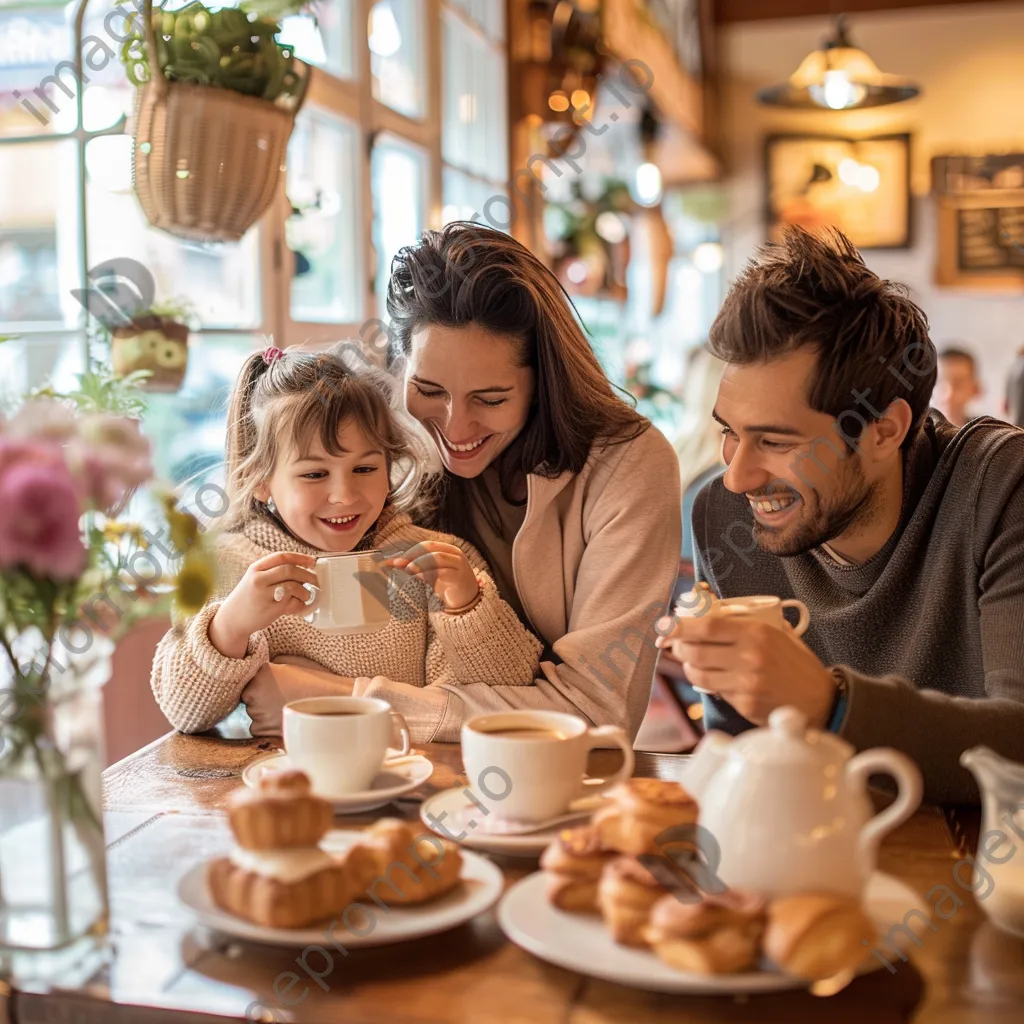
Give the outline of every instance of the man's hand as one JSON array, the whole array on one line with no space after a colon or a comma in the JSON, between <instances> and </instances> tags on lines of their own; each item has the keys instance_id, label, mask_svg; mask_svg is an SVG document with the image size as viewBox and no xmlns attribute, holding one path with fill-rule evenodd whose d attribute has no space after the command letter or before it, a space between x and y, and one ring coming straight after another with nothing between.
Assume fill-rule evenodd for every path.
<instances>
[{"instance_id":1,"label":"man's hand","mask_svg":"<svg viewBox=\"0 0 1024 1024\"><path fill-rule=\"evenodd\" d=\"M695 618L680 618L673 633L658 639L657 645L670 651L683 664L689 683L723 697L743 716L758 726L765 723L771 711L780 706L793 706L806 713L810 726L826 728L835 697L835 682L831 672L789 628L779 629L766 623L737 616L704 616Z\"/></svg>"}]
</instances>

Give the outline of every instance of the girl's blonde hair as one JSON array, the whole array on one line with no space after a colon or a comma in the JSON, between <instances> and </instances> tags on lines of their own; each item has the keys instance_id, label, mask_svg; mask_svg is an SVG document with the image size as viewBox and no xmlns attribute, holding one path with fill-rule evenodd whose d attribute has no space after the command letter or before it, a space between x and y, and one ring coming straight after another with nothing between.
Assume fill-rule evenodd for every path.
<instances>
[{"instance_id":1,"label":"girl's blonde hair","mask_svg":"<svg viewBox=\"0 0 1024 1024\"><path fill-rule=\"evenodd\" d=\"M395 378L373 366L348 342L320 352L288 352L268 362L261 351L252 354L243 365L229 404L226 449L226 482L230 504L225 528L236 529L265 508L254 492L271 475L279 457L293 447L301 452L317 434L329 455L341 455L338 437L341 424L351 421L363 431L368 439L385 454L391 488L388 502L401 511L418 513L428 501L429 483L440 470L436 450L417 423L405 413L398 398Z\"/></svg>"}]
</instances>

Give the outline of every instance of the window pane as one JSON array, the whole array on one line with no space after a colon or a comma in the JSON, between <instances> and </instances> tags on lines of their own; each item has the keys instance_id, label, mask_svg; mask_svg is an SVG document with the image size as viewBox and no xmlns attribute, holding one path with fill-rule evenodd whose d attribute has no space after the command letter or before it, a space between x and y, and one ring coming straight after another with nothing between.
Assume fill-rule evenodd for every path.
<instances>
[{"instance_id":1,"label":"window pane","mask_svg":"<svg viewBox=\"0 0 1024 1024\"><path fill-rule=\"evenodd\" d=\"M455 169L446 167L443 172L443 201L442 220L444 224L457 220L470 220L475 218L476 222L507 231L510 226L511 214L507 189L469 176Z\"/></svg>"},{"instance_id":2,"label":"window pane","mask_svg":"<svg viewBox=\"0 0 1024 1024\"><path fill-rule=\"evenodd\" d=\"M320 0L312 5L310 13L285 18L282 22L282 32L278 38L281 43L292 47L299 58L340 77L351 78L353 74L353 59L352 54L353 32L352 0Z\"/></svg>"},{"instance_id":3,"label":"window pane","mask_svg":"<svg viewBox=\"0 0 1024 1024\"><path fill-rule=\"evenodd\" d=\"M378 0L371 9L368 26L368 41L371 54L372 85L374 98L401 113L411 117L421 117L425 111L423 79L424 66L422 41L424 33L423 0Z\"/></svg>"},{"instance_id":4,"label":"window pane","mask_svg":"<svg viewBox=\"0 0 1024 1024\"><path fill-rule=\"evenodd\" d=\"M92 267L103 261L120 257L130 257L143 263L154 276L157 303L180 299L192 306L204 327L233 328L257 328L262 322L258 228L251 229L239 243L218 245L187 242L150 227L131 188L131 140L127 136L93 139L86 147L87 181L87 211L89 234L89 262ZM74 208L75 193L66 193L71 212ZM67 217L74 222L73 211Z\"/></svg>"},{"instance_id":5,"label":"window pane","mask_svg":"<svg viewBox=\"0 0 1024 1024\"><path fill-rule=\"evenodd\" d=\"M76 328L81 310L69 292L79 283L78 226L76 214L77 168L74 143L61 140L0 147L0 324L4 328L0 333L14 333L12 325L48 324Z\"/></svg>"},{"instance_id":6,"label":"window pane","mask_svg":"<svg viewBox=\"0 0 1024 1024\"><path fill-rule=\"evenodd\" d=\"M376 292L378 299L378 316L386 315L385 302L392 258L402 246L416 243L424 228L424 196L425 158L419 151L386 137L373 148L371 179L374 209L374 227L373 238L378 257Z\"/></svg>"},{"instance_id":7,"label":"window pane","mask_svg":"<svg viewBox=\"0 0 1024 1024\"><path fill-rule=\"evenodd\" d=\"M503 44L505 36L505 0L446 0L453 6L458 8L481 28L491 41Z\"/></svg>"},{"instance_id":8,"label":"window pane","mask_svg":"<svg viewBox=\"0 0 1024 1024\"><path fill-rule=\"evenodd\" d=\"M60 62L70 59L73 51L72 31L61 7L42 7L37 3L25 3L18 6L0 8L0 135L44 134L58 130L53 124L54 112L47 104L47 98L56 107L66 106L70 110L76 103L59 91L55 82L44 82ZM76 88L72 72L69 68L61 79L74 96ZM43 95L32 92L38 88Z\"/></svg>"},{"instance_id":9,"label":"window pane","mask_svg":"<svg viewBox=\"0 0 1024 1024\"><path fill-rule=\"evenodd\" d=\"M287 193L293 209L298 210L287 223L288 245L294 255L294 274L291 285L291 319L297 322L353 322L359 318L359 263L357 251L356 198L358 194L359 169L356 157L358 136L356 126L320 111L308 110L299 117L289 148Z\"/></svg>"},{"instance_id":10,"label":"window pane","mask_svg":"<svg viewBox=\"0 0 1024 1024\"><path fill-rule=\"evenodd\" d=\"M504 53L483 40L450 11L444 18L444 95L442 147L445 162L495 181L507 179L507 109Z\"/></svg>"}]
</instances>

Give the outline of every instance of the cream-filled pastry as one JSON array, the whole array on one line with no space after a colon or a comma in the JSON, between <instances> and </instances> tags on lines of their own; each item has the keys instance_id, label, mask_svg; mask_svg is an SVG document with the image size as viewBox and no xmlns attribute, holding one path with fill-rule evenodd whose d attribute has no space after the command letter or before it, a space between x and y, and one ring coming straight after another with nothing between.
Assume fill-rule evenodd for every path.
<instances>
[{"instance_id":1,"label":"cream-filled pastry","mask_svg":"<svg viewBox=\"0 0 1024 1024\"><path fill-rule=\"evenodd\" d=\"M628 855L636 856L657 850L656 837L670 826L692 824L697 821L699 809L696 801L680 784L672 781L648 778L631 778L617 785L608 794L608 803L593 815L592 822L597 831L604 848Z\"/></svg>"}]
</instances>

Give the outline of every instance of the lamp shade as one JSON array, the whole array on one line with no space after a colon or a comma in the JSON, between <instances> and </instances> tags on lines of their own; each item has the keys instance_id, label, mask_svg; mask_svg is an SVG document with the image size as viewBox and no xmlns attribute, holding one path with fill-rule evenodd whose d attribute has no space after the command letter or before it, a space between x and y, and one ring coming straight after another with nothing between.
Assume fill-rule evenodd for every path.
<instances>
[{"instance_id":1,"label":"lamp shade","mask_svg":"<svg viewBox=\"0 0 1024 1024\"><path fill-rule=\"evenodd\" d=\"M790 108L846 110L893 104L914 98L921 92L918 86L903 78L882 73L868 54L850 43L843 18L838 18L836 24L835 35L806 57L788 81L760 90L756 97L761 104Z\"/></svg>"}]
</instances>

